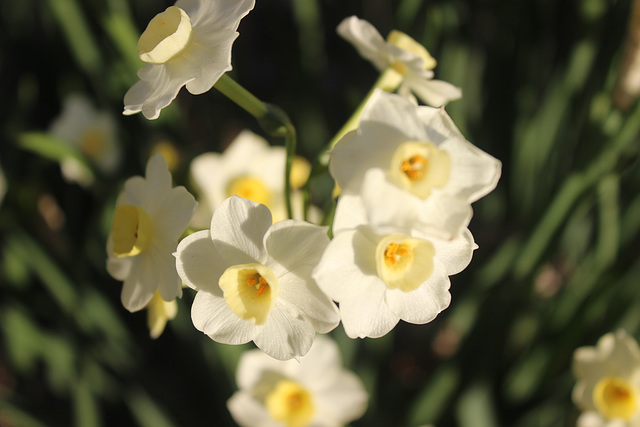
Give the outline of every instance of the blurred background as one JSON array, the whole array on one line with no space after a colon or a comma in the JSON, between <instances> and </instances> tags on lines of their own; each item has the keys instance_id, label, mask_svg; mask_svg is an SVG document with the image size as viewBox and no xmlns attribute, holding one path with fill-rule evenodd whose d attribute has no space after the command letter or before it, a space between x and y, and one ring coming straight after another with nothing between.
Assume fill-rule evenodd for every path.
<instances>
[{"instance_id":1,"label":"blurred background","mask_svg":"<svg viewBox=\"0 0 640 427\"><path fill-rule=\"evenodd\" d=\"M334 31L341 19L354 14L373 23L385 37L392 28L404 31L426 46L438 62L436 77L462 87L463 97L446 108L468 140L504 162L499 188L474 205L475 215L470 227L479 247L469 268L451 279L452 305L427 326L401 323L383 339L349 340L340 326L330 335L339 342L346 366L360 375L370 395L369 409L356 426L572 426L579 413L571 401L573 349L594 344L602 334L622 327L637 338L640 324L640 170L638 163L640 109L623 91L613 95L628 52L624 49L632 6L630 0L269 0L258 0L254 10L242 20L233 52L233 78L261 99L284 108L298 129L298 152L312 161L361 101L377 77L377 71ZM174 2L163 0L25 0L0 2L0 164L5 194L0 206L0 426L233 426L224 402L234 393L236 358L253 344L237 347L217 344L193 328L189 315L193 292L186 289L176 317L157 340L149 338L145 311L131 314L120 305L121 283L107 275L105 244L117 195L128 177L141 174L152 150L169 150L175 159L174 184L189 186L187 175L190 159L205 151L222 151L242 128L264 135L254 119L215 90L195 97L183 90L157 121L122 116L123 98L143 64L137 57L135 43L151 18ZM62 142L52 129L70 94L80 94L98 111L111 117L121 158L116 167L101 169L78 156L75 166L89 181L65 178L60 159L76 156L78 149ZM314 187L313 202L326 205L332 182L322 175Z\"/></svg>"}]
</instances>

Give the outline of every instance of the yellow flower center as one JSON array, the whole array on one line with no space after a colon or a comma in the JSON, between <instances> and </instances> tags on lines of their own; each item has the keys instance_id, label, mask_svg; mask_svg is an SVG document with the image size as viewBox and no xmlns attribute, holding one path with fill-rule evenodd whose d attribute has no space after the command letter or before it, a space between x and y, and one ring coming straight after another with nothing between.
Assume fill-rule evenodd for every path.
<instances>
[{"instance_id":1,"label":"yellow flower center","mask_svg":"<svg viewBox=\"0 0 640 427\"><path fill-rule=\"evenodd\" d=\"M81 151L88 157L94 159L98 157L103 150L105 146L106 141L104 135L100 130L96 129L88 129L82 136L80 144Z\"/></svg>"},{"instance_id":2,"label":"yellow flower center","mask_svg":"<svg viewBox=\"0 0 640 427\"><path fill-rule=\"evenodd\" d=\"M272 308L275 304L278 291L278 280L270 269L262 264L251 263L238 265L227 268L219 280L219 285L223 292L225 301L233 313L240 318L251 322L257 325L265 324Z\"/></svg>"},{"instance_id":3,"label":"yellow flower center","mask_svg":"<svg viewBox=\"0 0 640 427\"><path fill-rule=\"evenodd\" d=\"M304 388L295 382L288 380L281 380L276 385L272 391L266 396L265 403L267 409L272 418L277 421L282 423L287 427L303 427L309 424L314 414L314 408L311 394Z\"/></svg>"},{"instance_id":4,"label":"yellow flower center","mask_svg":"<svg viewBox=\"0 0 640 427\"><path fill-rule=\"evenodd\" d=\"M192 36L192 27L190 19L186 12L178 7L174 6L170 6L163 12L155 16L149 23L147 27L139 39L137 47L139 56L142 61L153 64L164 64L181 53L189 46Z\"/></svg>"},{"instance_id":5,"label":"yellow flower center","mask_svg":"<svg viewBox=\"0 0 640 427\"><path fill-rule=\"evenodd\" d=\"M440 188L446 185L449 179L451 166L451 160L447 152L438 148L431 142L408 141L400 145L392 156L390 174L391 179L402 188L421 198L425 199L430 195L433 188Z\"/></svg>"},{"instance_id":6,"label":"yellow flower center","mask_svg":"<svg viewBox=\"0 0 640 427\"><path fill-rule=\"evenodd\" d=\"M623 379L616 377L605 377L597 383L593 393L594 404L600 413L609 419L621 419L626 421L632 418L638 408L638 398L636 389L630 383Z\"/></svg>"},{"instance_id":7,"label":"yellow flower center","mask_svg":"<svg viewBox=\"0 0 640 427\"><path fill-rule=\"evenodd\" d=\"M427 49L415 40L406 34L396 30L392 30L387 37L387 42L416 55L423 59L423 68L427 70L431 70L435 68L437 64L436 60L431 56ZM397 68L396 71L400 72ZM405 67L405 73L406 71L406 65ZM401 74L405 74L402 71ZM394 68L395 70L395 63Z\"/></svg>"},{"instance_id":8,"label":"yellow flower center","mask_svg":"<svg viewBox=\"0 0 640 427\"><path fill-rule=\"evenodd\" d=\"M138 206L130 205L122 205L117 207L114 213L112 228L113 252L118 257L136 256L147 248L153 233L151 220L145 210Z\"/></svg>"},{"instance_id":9,"label":"yellow flower center","mask_svg":"<svg viewBox=\"0 0 640 427\"><path fill-rule=\"evenodd\" d=\"M435 249L432 243L426 240L416 238L403 234L396 234L384 237L377 244L375 257L378 276L383 280L389 289L399 289L405 292L409 292L415 290L430 277L433 272L433 259L435 255Z\"/></svg>"},{"instance_id":10,"label":"yellow flower center","mask_svg":"<svg viewBox=\"0 0 640 427\"><path fill-rule=\"evenodd\" d=\"M250 176L240 176L230 181L227 187L227 198L236 195L251 200L255 202L269 206L271 199L271 193L263 183L262 181L257 178Z\"/></svg>"}]
</instances>

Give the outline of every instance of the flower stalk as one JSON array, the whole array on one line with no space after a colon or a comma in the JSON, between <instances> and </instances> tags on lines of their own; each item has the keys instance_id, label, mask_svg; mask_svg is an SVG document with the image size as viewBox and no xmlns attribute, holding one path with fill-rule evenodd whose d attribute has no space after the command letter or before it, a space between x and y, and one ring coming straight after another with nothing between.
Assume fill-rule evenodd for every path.
<instances>
[{"instance_id":1,"label":"flower stalk","mask_svg":"<svg viewBox=\"0 0 640 427\"><path fill-rule=\"evenodd\" d=\"M216 82L215 87L228 98L256 118L263 130L270 136L284 138L286 150L285 177L285 200L288 218L293 218L293 213L291 201L291 187L290 178L292 165L296 150L296 131L287 114L277 106L263 102L256 97L226 74Z\"/></svg>"}]
</instances>

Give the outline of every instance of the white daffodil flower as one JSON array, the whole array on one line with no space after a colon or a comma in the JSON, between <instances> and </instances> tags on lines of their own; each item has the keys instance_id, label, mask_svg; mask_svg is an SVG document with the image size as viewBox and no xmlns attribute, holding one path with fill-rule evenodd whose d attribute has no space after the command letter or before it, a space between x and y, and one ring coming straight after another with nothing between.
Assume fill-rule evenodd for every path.
<instances>
[{"instance_id":1,"label":"white daffodil flower","mask_svg":"<svg viewBox=\"0 0 640 427\"><path fill-rule=\"evenodd\" d=\"M125 182L124 189L118 198L114 214L112 228L107 243L108 260L107 269L111 276L124 282L121 297L122 303L126 309L133 312L142 309L149 303L156 291L164 301L171 301L182 296L182 285L175 268L175 261L172 255L176 248L178 240L187 227L197 204L191 194L183 187L172 188L171 177L165 160L160 154L156 154L148 161L146 169L146 178L138 176L130 178Z\"/></svg>"},{"instance_id":2,"label":"white daffodil flower","mask_svg":"<svg viewBox=\"0 0 640 427\"><path fill-rule=\"evenodd\" d=\"M466 140L443 109L415 105L403 97L376 90L364 108L358 129L347 134L339 141L331 152L329 168L331 174L344 193L362 195L370 222L375 225L392 224L407 228L420 226L430 233L446 239L457 236L467 227L472 215L471 203L484 196L494 189L500 176L501 163Z\"/></svg>"},{"instance_id":3,"label":"white daffodil flower","mask_svg":"<svg viewBox=\"0 0 640 427\"><path fill-rule=\"evenodd\" d=\"M170 7L152 19L138 41L138 53L141 60L148 64L138 72L139 81L124 95L124 114L129 115L141 112L148 119L158 119L161 109L170 104L184 85L190 93L195 95L207 92L223 74L232 69L231 62L231 51L233 43L238 35L237 30L240 20L254 8L255 0L178 0L175 5Z\"/></svg>"},{"instance_id":4,"label":"white daffodil flower","mask_svg":"<svg viewBox=\"0 0 640 427\"><path fill-rule=\"evenodd\" d=\"M50 133L58 139L73 147L88 160L97 167L99 171L107 175L113 173L121 161L121 149L117 139L116 126L112 116L105 112L98 112L86 97L79 95L70 95L65 99L62 112L52 123L50 127ZM63 176L67 182L75 182L86 187L93 183L94 177L90 170L74 158L70 157L63 160L60 165Z\"/></svg>"},{"instance_id":5,"label":"white daffodil flower","mask_svg":"<svg viewBox=\"0 0 640 427\"><path fill-rule=\"evenodd\" d=\"M150 331L150 337L154 339L158 338L163 332L168 321L174 319L177 314L178 306L176 300L164 301L157 290L146 307L147 311L147 324Z\"/></svg>"},{"instance_id":6,"label":"white daffodil flower","mask_svg":"<svg viewBox=\"0 0 640 427\"><path fill-rule=\"evenodd\" d=\"M573 401L583 412L579 417L576 426L581 427L640 427L640 350L636 341L621 330L615 333L609 333L601 337L595 347L582 347L575 350L573 367L577 382L573 390Z\"/></svg>"},{"instance_id":7,"label":"white daffodil flower","mask_svg":"<svg viewBox=\"0 0 640 427\"><path fill-rule=\"evenodd\" d=\"M178 273L186 285L198 291L192 306L192 319L195 327L216 341L227 344L241 344L252 341L267 354L279 360L285 360L304 355L309 350L316 332L327 333L339 324L339 315L336 307L320 290L310 276L328 242L325 228L295 220L287 220L272 224L272 217L267 207L234 195L220 205L213 214L210 229L194 233L180 242L175 256Z\"/></svg>"},{"instance_id":8,"label":"white daffodil flower","mask_svg":"<svg viewBox=\"0 0 640 427\"><path fill-rule=\"evenodd\" d=\"M202 154L191 160L190 175L201 202L194 218L193 227L205 227L210 223L212 212L225 200L234 194L267 206L272 212L274 223L288 218L287 214L284 193L286 151L284 146L270 146L267 140L245 129L229 145L222 154L211 152ZM306 181L310 172L310 166L304 158L295 157L291 175L291 185L293 189L300 188ZM294 218L302 219L302 194L295 190L292 195L292 202L294 209ZM313 223L321 216L314 207L310 212L316 217L311 217Z\"/></svg>"},{"instance_id":9,"label":"white daffodil flower","mask_svg":"<svg viewBox=\"0 0 640 427\"><path fill-rule=\"evenodd\" d=\"M338 427L361 417L366 411L368 396L359 378L342 367L338 346L330 339L319 335L307 354L298 362L293 360L287 361L274 360L258 350L254 350L243 353L238 365L236 376L239 389L228 401L227 405L235 421L242 427Z\"/></svg>"},{"instance_id":10,"label":"white daffodil flower","mask_svg":"<svg viewBox=\"0 0 640 427\"><path fill-rule=\"evenodd\" d=\"M470 232L466 229L457 237L451 240L445 240L426 234L415 228L405 229L393 227L372 227L367 221L367 215L360 197L344 194L339 199L334 220L334 235L312 275L318 285L329 297L338 302L341 318L346 333L350 338L380 337L391 331L400 320L416 324L423 324L431 321L450 304L451 297L448 291L450 286L449 276L461 272L469 263L476 245Z\"/></svg>"},{"instance_id":11,"label":"white daffodil flower","mask_svg":"<svg viewBox=\"0 0 640 427\"><path fill-rule=\"evenodd\" d=\"M400 85L399 93L404 96L409 96L413 93L426 104L437 107L442 106L453 100L459 99L462 95L461 90L447 82L433 79L434 74L432 70L436 66L437 62L422 45L404 33L395 30L390 33L386 41L370 23L355 16L352 16L343 20L337 28L338 34L354 45L361 56L372 62L381 73L387 71L391 73L392 86Z\"/></svg>"}]
</instances>

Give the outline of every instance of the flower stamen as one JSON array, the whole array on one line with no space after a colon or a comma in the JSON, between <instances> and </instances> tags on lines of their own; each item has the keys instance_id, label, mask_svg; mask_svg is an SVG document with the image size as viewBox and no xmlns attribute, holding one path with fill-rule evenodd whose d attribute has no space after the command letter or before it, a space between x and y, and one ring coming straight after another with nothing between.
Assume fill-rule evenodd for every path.
<instances>
[{"instance_id":1,"label":"flower stamen","mask_svg":"<svg viewBox=\"0 0 640 427\"><path fill-rule=\"evenodd\" d=\"M426 167L426 157L419 155L413 155L407 159L402 162L401 167L402 172L408 177L412 180L420 179L424 174Z\"/></svg>"}]
</instances>

